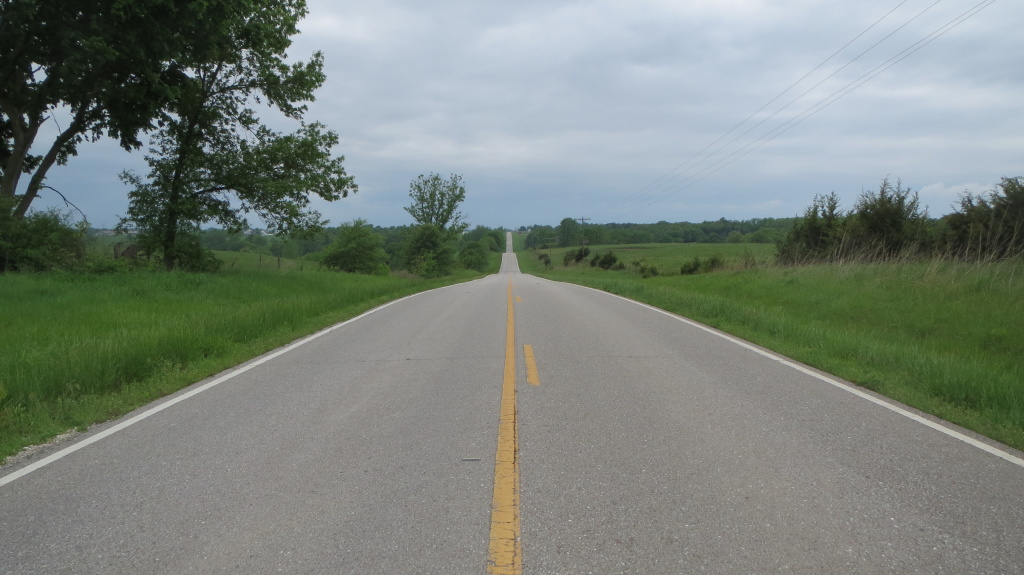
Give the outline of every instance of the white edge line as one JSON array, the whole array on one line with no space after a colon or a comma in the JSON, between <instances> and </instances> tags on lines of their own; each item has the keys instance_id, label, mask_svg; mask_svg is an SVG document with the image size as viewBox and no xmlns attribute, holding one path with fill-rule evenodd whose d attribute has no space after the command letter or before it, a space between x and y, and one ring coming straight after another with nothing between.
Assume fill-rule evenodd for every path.
<instances>
[{"instance_id":1,"label":"white edge line","mask_svg":"<svg viewBox=\"0 0 1024 575\"><path fill-rule=\"evenodd\" d=\"M408 295L381 305L340 323L333 325L313 334L289 344L198 387L164 402L118 424L104 430L9 474L0 478L0 487L38 470L75 452L114 434L177 404L280 356L300 346L376 312L405 300L430 292L475 282L477 279Z\"/></svg>"},{"instance_id":2,"label":"white edge line","mask_svg":"<svg viewBox=\"0 0 1024 575\"><path fill-rule=\"evenodd\" d=\"M855 395L972 446L1020 467L1024 468L1024 459L976 439L865 392L850 385L817 372L777 354L762 349L740 339L684 317L636 300L587 286L576 284L570 284L611 296L657 312L729 341L737 345Z\"/></svg>"}]
</instances>

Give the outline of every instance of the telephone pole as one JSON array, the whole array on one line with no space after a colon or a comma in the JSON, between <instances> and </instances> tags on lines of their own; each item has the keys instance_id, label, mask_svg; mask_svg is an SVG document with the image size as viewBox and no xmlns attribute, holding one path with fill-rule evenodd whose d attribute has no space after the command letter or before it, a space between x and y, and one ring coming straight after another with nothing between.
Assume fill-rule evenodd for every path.
<instances>
[{"instance_id":1,"label":"telephone pole","mask_svg":"<svg viewBox=\"0 0 1024 575\"><path fill-rule=\"evenodd\" d=\"M580 221L581 226L580 237L580 246L586 245L586 241L584 231L585 222L590 221L590 218L584 218L582 217L577 219Z\"/></svg>"}]
</instances>

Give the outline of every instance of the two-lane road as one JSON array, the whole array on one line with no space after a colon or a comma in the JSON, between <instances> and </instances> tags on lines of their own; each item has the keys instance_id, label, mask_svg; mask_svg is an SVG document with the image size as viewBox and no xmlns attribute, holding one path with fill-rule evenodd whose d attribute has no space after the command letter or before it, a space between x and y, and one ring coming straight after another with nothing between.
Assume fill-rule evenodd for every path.
<instances>
[{"instance_id":1,"label":"two-lane road","mask_svg":"<svg viewBox=\"0 0 1024 575\"><path fill-rule=\"evenodd\" d=\"M149 415L43 466L38 458L0 468L0 573L485 573L496 539L492 507L498 499L499 417L511 349L517 533L515 568L538 573L1024 573L1024 470L1015 451L1001 458L758 351L666 314L600 292L519 274L514 255L507 253L499 275L406 298L191 389L202 391ZM116 421L77 439L94 437Z\"/></svg>"}]
</instances>

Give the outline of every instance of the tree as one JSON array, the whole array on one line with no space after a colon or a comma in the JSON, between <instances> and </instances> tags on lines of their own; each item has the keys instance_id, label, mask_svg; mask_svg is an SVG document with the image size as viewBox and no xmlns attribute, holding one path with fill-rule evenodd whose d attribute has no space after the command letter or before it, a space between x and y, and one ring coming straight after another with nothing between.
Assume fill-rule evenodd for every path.
<instances>
[{"instance_id":1,"label":"tree","mask_svg":"<svg viewBox=\"0 0 1024 575\"><path fill-rule=\"evenodd\" d=\"M797 220L778 245L778 258L782 263L793 264L809 261L819 261L832 259L841 256L846 226L846 218L839 209L840 197L833 191L828 196L816 195L811 205L805 211L803 218Z\"/></svg>"},{"instance_id":2,"label":"tree","mask_svg":"<svg viewBox=\"0 0 1024 575\"><path fill-rule=\"evenodd\" d=\"M525 247L528 249L534 249L548 247L557 239L555 227L544 225L534 225L525 240Z\"/></svg>"},{"instance_id":3,"label":"tree","mask_svg":"<svg viewBox=\"0 0 1024 575\"><path fill-rule=\"evenodd\" d=\"M483 272L487 267L489 263L489 259L488 254L490 250L489 247L493 240L492 238L486 237L476 241L468 242L459 254L458 258L461 266L467 269Z\"/></svg>"},{"instance_id":4,"label":"tree","mask_svg":"<svg viewBox=\"0 0 1024 575\"><path fill-rule=\"evenodd\" d=\"M918 193L902 187L898 179L894 187L886 177L880 185L878 192L863 192L855 206L849 222L853 238L862 252L873 253L876 258L887 259L909 250L917 251L923 248L927 222L927 213L919 207Z\"/></svg>"},{"instance_id":5,"label":"tree","mask_svg":"<svg viewBox=\"0 0 1024 575\"><path fill-rule=\"evenodd\" d=\"M3 208L16 219L22 219L42 187L49 168L66 163L82 141L95 141L104 135L117 139L124 149L140 148L138 133L151 127L151 122L188 77L180 62L210 62L230 29L229 23L242 19L257 19L269 6L283 3L271 0L207 0L199 3L175 0L0 0L0 198ZM31 153L42 126L59 114L68 116L57 125L56 136L40 154ZM27 187L19 194L21 176L30 175Z\"/></svg>"},{"instance_id":6,"label":"tree","mask_svg":"<svg viewBox=\"0 0 1024 575\"><path fill-rule=\"evenodd\" d=\"M960 197L958 209L946 218L951 232L950 245L958 254L982 259L1011 257L1024 253L1024 178L1003 178L996 189L982 195L964 194Z\"/></svg>"},{"instance_id":7,"label":"tree","mask_svg":"<svg viewBox=\"0 0 1024 575\"><path fill-rule=\"evenodd\" d=\"M357 219L340 227L336 239L325 251L321 264L328 269L353 273L377 275L387 275L389 270L386 263L388 256L383 248L384 240L365 220Z\"/></svg>"},{"instance_id":8,"label":"tree","mask_svg":"<svg viewBox=\"0 0 1024 575\"><path fill-rule=\"evenodd\" d=\"M556 231L559 244L564 247L567 247L579 244L582 236L581 227L579 223L572 218L564 218L557 227Z\"/></svg>"},{"instance_id":9,"label":"tree","mask_svg":"<svg viewBox=\"0 0 1024 575\"><path fill-rule=\"evenodd\" d=\"M458 209L465 198L465 189L460 175L452 174L447 180L432 172L429 176L419 175L410 185L411 204L405 208L418 224L413 228L406 244L405 263L409 270L425 277L436 277L450 274L454 270L455 262L453 245L468 227Z\"/></svg>"},{"instance_id":10,"label":"tree","mask_svg":"<svg viewBox=\"0 0 1024 575\"><path fill-rule=\"evenodd\" d=\"M430 225L435 227L449 239L454 239L467 229L468 224L463 221L463 215L457 210L465 198L465 189L460 175L452 174L447 180L432 172L429 176L419 175L410 185L409 195L413 203L405 208L419 225Z\"/></svg>"},{"instance_id":11,"label":"tree","mask_svg":"<svg viewBox=\"0 0 1024 575\"><path fill-rule=\"evenodd\" d=\"M301 120L306 107L297 103L313 100L313 91L323 83L322 54L316 53L309 62L287 65L284 60L299 20L306 12L303 0L281 0L266 3L260 14L232 20L219 44L217 60L181 62L188 74L178 87L178 96L160 117L161 126L147 161L150 167L148 182L131 172L121 176L131 186L129 211L118 227L138 230L141 243L162 255L165 267L172 270L183 255L177 248L181 236L193 235L202 222L215 221L234 233L248 227L247 214L256 213L274 233L292 236L320 231L325 223L317 212L307 208L313 195L332 202L357 190L342 166L343 157L331 158L331 149L338 143L337 135L317 123L304 124L294 134L280 134L264 126L250 106L252 100L272 106L289 118Z\"/></svg>"},{"instance_id":12,"label":"tree","mask_svg":"<svg viewBox=\"0 0 1024 575\"><path fill-rule=\"evenodd\" d=\"M413 228L406 250L406 263L409 270L424 277L438 277L451 274L454 269L455 261L453 249L446 233L433 224L422 224Z\"/></svg>"}]
</instances>

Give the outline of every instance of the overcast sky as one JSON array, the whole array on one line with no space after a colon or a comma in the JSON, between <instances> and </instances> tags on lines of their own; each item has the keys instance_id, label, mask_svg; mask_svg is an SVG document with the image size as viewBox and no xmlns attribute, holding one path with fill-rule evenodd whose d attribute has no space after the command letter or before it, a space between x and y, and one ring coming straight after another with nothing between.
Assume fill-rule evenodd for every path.
<instances>
[{"instance_id":1,"label":"overcast sky","mask_svg":"<svg viewBox=\"0 0 1024 575\"><path fill-rule=\"evenodd\" d=\"M468 192L463 210L469 222L492 227L558 223L563 217L590 218L591 223L678 221L788 217L800 214L816 194L838 193L848 209L863 190L876 188L886 175L919 192L933 217L949 213L959 192L989 190L1004 176L1024 176L1024 3L1017 0L711 0L613 1L309 0L310 12L289 55L301 60L317 49L325 52L327 79L306 117L338 131L347 168L360 187L357 195L319 208L335 225L359 217L384 226L407 224L408 185L419 173L462 174ZM49 182L84 210L95 227L112 226L125 210L127 189L116 177L123 168L146 172L141 153L127 154L109 142L83 145L79 156L52 171Z\"/></svg>"}]
</instances>

